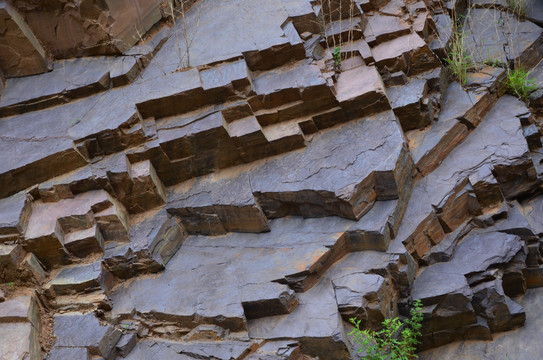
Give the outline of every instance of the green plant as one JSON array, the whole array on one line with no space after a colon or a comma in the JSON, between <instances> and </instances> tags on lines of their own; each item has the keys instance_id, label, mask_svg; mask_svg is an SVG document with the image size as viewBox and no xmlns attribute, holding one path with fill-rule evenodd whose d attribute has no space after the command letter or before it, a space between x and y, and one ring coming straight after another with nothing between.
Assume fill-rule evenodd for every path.
<instances>
[{"instance_id":1,"label":"green plant","mask_svg":"<svg viewBox=\"0 0 543 360\"><path fill-rule=\"evenodd\" d=\"M14 282L8 282L8 286L11 288L15 287L14 286Z\"/></svg>"},{"instance_id":2,"label":"green plant","mask_svg":"<svg viewBox=\"0 0 543 360\"><path fill-rule=\"evenodd\" d=\"M337 71L339 69L341 65L341 52L340 54L341 48L339 47L335 47L333 51L334 65Z\"/></svg>"},{"instance_id":3,"label":"green plant","mask_svg":"<svg viewBox=\"0 0 543 360\"><path fill-rule=\"evenodd\" d=\"M512 70L507 70L507 74L504 83L506 87L506 91L510 94L516 96L525 101L527 101L530 94L538 89L537 85L533 79L529 79L530 72L526 70L521 67L518 67Z\"/></svg>"},{"instance_id":4,"label":"green plant","mask_svg":"<svg viewBox=\"0 0 543 360\"><path fill-rule=\"evenodd\" d=\"M513 11L515 13L521 16L525 16L526 15L528 2L527 0L507 0L507 3Z\"/></svg>"},{"instance_id":5,"label":"green plant","mask_svg":"<svg viewBox=\"0 0 543 360\"><path fill-rule=\"evenodd\" d=\"M410 311L410 317L403 323L397 317L393 319L386 319L382 322L383 328L379 331L361 330L360 327L361 320L354 318L349 319L355 327L349 334L358 346L357 352L360 354L364 353L364 360L410 360L418 357L415 355L416 345L420 343L418 339L421 335L420 330L423 317L421 312L422 304L420 300L416 300L413 305Z\"/></svg>"},{"instance_id":6,"label":"green plant","mask_svg":"<svg viewBox=\"0 0 543 360\"><path fill-rule=\"evenodd\" d=\"M448 56L445 60L451 73L462 85L466 85L468 72L475 67L472 55L468 54L465 43L466 35L463 31L455 31L452 35L452 39Z\"/></svg>"}]
</instances>

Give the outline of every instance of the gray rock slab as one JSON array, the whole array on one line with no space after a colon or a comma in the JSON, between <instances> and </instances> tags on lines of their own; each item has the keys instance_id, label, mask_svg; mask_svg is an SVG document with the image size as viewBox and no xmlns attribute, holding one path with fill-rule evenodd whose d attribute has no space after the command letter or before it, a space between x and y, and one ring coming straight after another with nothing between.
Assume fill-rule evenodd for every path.
<instances>
[{"instance_id":1,"label":"gray rock slab","mask_svg":"<svg viewBox=\"0 0 543 360\"><path fill-rule=\"evenodd\" d=\"M89 352L87 348L67 348L53 347L49 353L46 359L49 360L62 360L66 359L77 360L89 360L90 358Z\"/></svg>"},{"instance_id":2,"label":"gray rock slab","mask_svg":"<svg viewBox=\"0 0 543 360\"><path fill-rule=\"evenodd\" d=\"M499 231L520 236L524 240L529 243L537 233L533 229L531 224L524 215L523 212L526 208L520 205L518 202L515 201L508 204L508 209L507 218L497 222L492 225L491 229L495 231Z\"/></svg>"},{"instance_id":3,"label":"gray rock slab","mask_svg":"<svg viewBox=\"0 0 543 360\"><path fill-rule=\"evenodd\" d=\"M39 331L41 328L41 323L39 309L37 304L33 296L18 296L0 304L0 322L1 324L16 322L27 322L31 323L33 327Z\"/></svg>"},{"instance_id":4,"label":"gray rock slab","mask_svg":"<svg viewBox=\"0 0 543 360\"><path fill-rule=\"evenodd\" d=\"M2 324L0 327L0 358L5 359L14 360L25 359L25 357L31 360L43 360L43 355L40 348L39 333L30 323L11 323L9 324Z\"/></svg>"},{"instance_id":5,"label":"gray rock slab","mask_svg":"<svg viewBox=\"0 0 543 360\"><path fill-rule=\"evenodd\" d=\"M274 0L265 4L257 4L249 0L237 0L222 3L218 5L210 1L204 1L192 7L186 16L187 36L199 40L192 43L187 55L187 51L184 40L183 22L177 22L177 28L172 30L172 35L142 74L142 80L148 80L159 74L170 73L177 69L186 66L190 62L190 66L197 66L222 61L239 56L244 52L267 49L275 45L289 44L281 27L288 16L280 0ZM236 17L240 21L232 22L227 19L230 15ZM243 13L239 13L239 9L244 9ZM248 24L255 24L248 28Z\"/></svg>"},{"instance_id":6,"label":"gray rock slab","mask_svg":"<svg viewBox=\"0 0 543 360\"><path fill-rule=\"evenodd\" d=\"M270 221L271 232L256 234L230 233L220 236L189 236L165 269L157 278L145 278L137 279L125 288L120 288L111 295L114 315L131 314L133 310L162 320L172 319L189 328L193 328L201 323L213 323L226 328L242 330L246 327L243 305L246 286L261 286L267 290L254 293L258 296L250 301L279 302L285 286L276 284L281 291L275 291L271 281L287 283L300 289L308 289L322 276L323 262L327 264L331 261L335 252L339 256L348 250L336 244L344 232L358 223L337 217L317 219L305 219L297 217L287 217ZM168 289L170 295L158 297L152 295L159 289ZM386 228L384 224L378 226L372 223L368 230ZM286 310L290 310L293 303L289 300L283 303ZM388 215L381 218L383 223L388 222ZM364 226L359 224L357 231L363 232ZM379 259L369 263L376 265L383 259ZM196 313L200 320L192 318ZM203 283L214 285L202 287ZM330 250L337 245L338 250Z\"/></svg>"},{"instance_id":7,"label":"gray rock slab","mask_svg":"<svg viewBox=\"0 0 543 360\"><path fill-rule=\"evenodd\" d=\"M54 279L50 282L50 286L55 294L62 295L78 292L86 292L100 289L102 285L106 286L104 277L102 271L101 260L87 265L81 265L63 268Z\"/></svg>"},{"instance_id":8,"label":"gray rock slab","mask_svg":"<svg viewBox=\"0 0 543 360\"><path fill-rule=\"evenodd\" d=\"M400 159L404 151L401 131L396 122L392 121L391 112L386 112L366 119L355 121L315 136L305 149L290 153L280 158L266 160L251 175L252 189L266 215L273 218L288 215L299 215L310 217L337 215L353 219L358 219L367 212L375 199L382 200L394 199L399 192L394 175ZM382 184L384 188L376 187L377 183ZM335 141L328 141L332 136Z\"/></svg>"},{"instance_id":9,"label":"gray rock slab","mask_svg":"<svg viewBox=\"0 0 543 360\"><path fill-rule=\"evenodd\" d=\"M541 215L543 210L543 199L540 197L536 197L526 202L522 202L519 209L529 223L535 234L539 235L543 234L543 220Z\"/></svg>"},{"instance_id":10,"label":"gray rock slab","mask_svg":"<svg viewBox=\"0 0 543 360\"><path fill-rule=\"evenodd\" d=\"M232 342L234 341L199 343L186 343L167 341L156 339L148 339L139 342L133 350L124 358L130 360L142 360L151 358L162 359L171 359L188 360L196 358L211 358L223 360L239 359L254 344L251 342Z\"/></svg>"},{"instance_id":11,"label":"gray rock slab","mask_svg":"<svg viewBox=\"0 0 543 360\"><path fill-rule=\"evenodd\" d=\"M30 212L30 203L25 192L21 192L11 196L0 200L0 237L5 236L17 236L25 232Z\"/></svg>"},{"instance_id":12,"label":"gray rock slab","mask_svg":"<svg viewBox=\"0 0 543 360\"><path fill-rule=\"evenodd\" d=\"M119 341L115 346L117 354L121 356L122 357L126 357L132 350L136 345L137 343L137 337L136 333L128 333L123 335L122 335Z\"/></svg>"},{"instance_id":13,"label":"gray rock slab","mask_svg":"<svg viewBox=\"0 0 543 360\"><path fill-rule=\"evenodd\" d=\"M457 273L449 273L450 267L446 262L445 264L436 264L426 269L416 278L413 289L412 297L415 299L420 299L424 305L429 305L438 303L444 298L448 296L457 296L471 300L472 292L465 277L461 272Z\"/></svg>"},{"instance_id":14,"label":"gray rock slab","mask_svg":"<svg viewBox=\"0 0 543 360\"><path fill-rule=\"evenodd\" d=\"M529 99L532 106L539 106L543 105L543 61L541 61L533 68L528 77L530 79L536 84L538 88L535 92L530 95Z\"/></svg>"},{"instance_id":15,"label":"gray rock slab","mask_svg":"<svg viewBox=\"0 0 543 360\"><path fill-rule=\"evenodd\" d=\"M251 337L271 340L289 338L297 340L300 344L303 352L324 359L337 359L347 356L347 348L343 342L342 325L339 314L333 288L328 278L323 278L317 285L307 292L298 295L299 305L293 312L287 315L281 315L260 319L250 320L248 324L249 333Z\"/></svg>"},{"instance_id":16,"label":"gray rock slab","mask_svg":"<svg viewBox=\"0 0 543 360\"><path fill-rule=\"evenodd\" d=\"M422 300L425 305L435 303L442 297L456 292L470 298L471 292L465 276L471 273L484 271L491 266L497 266L506 264L525 246L519 236L495 232L482 233L472 232L465 237L457 247L452 257L448 262L435 264L427 268L416 278L413 289L413 298ZM448 281L443 281L442 277L446 277Z\"/></svg>"},{"instance_id":17,"label":"gray rock slab","mask_svg":"<svg viewBox=\"0 0 543 360\"><path fill-rule=\"evenodd\" d=\"M133 310L164 320L172 320L187 328L193 328L202 323L211 323L237 331L245 329L246 325L234 267L230 265L211 263L201 263L207 257L214 257L218 255L203 251L191 254L183 251L185 245L172 260L166 270L155 279L151 278L137 279L131 285L117 291L112 296L113 314L131 314ZM165 288L168 293L156 298L155 293ZM209 284L205 288L200 284ZM185 276L178 275L185 272Z\"/></svg>"},{"instance_id":18,"label":"gray rock slab","mask_svg":"<svg viewBox=\"0 0 543 360\"><path fill-rule=\"evenodd\" d=\"M452 267L457 266L463 274L483 271L493 265L507 264L524 246L520 236L495 232L481 233L472 232L461 241L448 264Z\"/></svg>"},{"instance_id":19,"label":"gray rock slab","mask_svg":"<svg viewBox=\"0 0 543 360\"><path fill-rule=\"evenodd\" d=\"M101 325L99 321L93 313L86 314L76 313L67 313L65 314L57 314L54 318L54 333L57 338L55 345L57 347L85 347L92 353L96 354L108 359L114 350L115 345L121 336L121 332L110 325Z\"/></svg>"},{"instance_id":20,"label":"gray rock slab","mask_svg":"<svg viewBox=\"0 0 543 360\"><path fill-rule=\"evenodd\" d=\"M473 9L464 26L467 36L465 42L468 51L476 62L497 61L504 63L508 61L516 61L528 67L533 66L538 63L541 58L538 47L541 45L543 29L529 21L519 21L515 15L495 9Z\"/></svg>"},{"instance_id":21,"label":"gray rock slab","mask_svg":"<svg viewBox=\"0 0 543 360\"><path fill-rule=\"evenodd\" d=\"M9 79L6 84L6 90L0 102L0 114L6 115L5 107L12 107L16 104L25 103L32 101L31 107L39 108L39 103L50 101L51 105L62 102L62 96L75 97L89 95L95 92L103 91L109 88L110 79L109 72L111 58L105 57L93 57L91 58L80 58L71 60L57 61L54 65L53 70L39 76L32 76L14 79Z\"/></svg>"}]
</instances>

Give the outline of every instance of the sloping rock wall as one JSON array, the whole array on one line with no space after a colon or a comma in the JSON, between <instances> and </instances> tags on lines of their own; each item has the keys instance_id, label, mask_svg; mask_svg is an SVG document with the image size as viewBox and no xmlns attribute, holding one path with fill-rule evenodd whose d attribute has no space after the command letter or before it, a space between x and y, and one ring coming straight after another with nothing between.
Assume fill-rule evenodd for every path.
<instances>
[{"instance_id":1,"label":"sloping rock wall","mask_svg":"<svg viewBox=\"0 0 543 360\"><path fill-rule=\"evenodd\" d=\"M5 349L17 359L92 359L358 359L348 334L350 317L358 317L365 328L378 329L385 318L407 315L413 299L423 303L422 351L459 340L490 340L498 333L520 327L532 316L521 305L524 294L542 285L543 171L541 92L532 92L528 103L503 93L508 63L528 60L536 81L541 83L543 29L536 9L529 20L518 16L508 7L477 1L413 1L203 0L195 2L52 2L47 5L26 1L0 2L19 23L0 36L2 41L18 31L27 35L20 45L49 67L31 70L10 56L0 81L0 299L0 354ZM441 60L460 27L475 29L466 41L474 58L486 51L491 58L468 73L464 84L453 80ZM485 17L499 18L523 31L475 31ZM495 36L496 45L484 50L475 35ZM456 25L454 14L468 9L472 17ZM135 30L141 35L133 41L127 40ZM173 12L170 24L159 21ZM38 44L50 52L41 57Z\"/></svg>"}]
</instances>

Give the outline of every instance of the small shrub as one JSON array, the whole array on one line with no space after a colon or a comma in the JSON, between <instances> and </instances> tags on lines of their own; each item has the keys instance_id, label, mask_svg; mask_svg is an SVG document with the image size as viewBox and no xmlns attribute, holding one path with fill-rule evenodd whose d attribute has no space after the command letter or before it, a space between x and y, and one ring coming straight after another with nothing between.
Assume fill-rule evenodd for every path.
<instances>
[{"instance_id":1,"label":"small shrub","mask_svg":"<svg viewBox=\"0 0 543 360\"><path fill-rule=\"evenodd\" d=\"M418 339L421 335L420 330L423 317L421 312L422 304L420 300L416 300L410 312L410 317L406 321L404 325L397 317L393 319L387 319L382 322L383 329L379 331L361 330L360 325L361 321L354 318L349 319L356 326L349 334L358 346L357 353L365 353L364 360L410 360L418 357L415 355L416 345L420 343Z\"/></svg>"},{"instance_id":2,"label":"small shrub","mask_svg":"<svg viewBox=\"0 0 543 360\"><path fill-rule=\"evenodd\" d=\"M510 94L516 96L522 100L526 101L531 93L539 89L537 85L533 79L529 79L530 72L520 67L517 68L512 70L508 70L506 78L504 82L506 87L506 91Z\"/></svg>"},{"instance_id":3,"label":"small shrub","mask_svg":"<svg viewBox=\"0 0 543 360\"><path fill-rule=\"evenodd\" d=\"M464 32L455 31L452 36L451 47L448 57L444 59L447 63L450 71L454 78L459 81L462 85L466 85L468 72L475 67L475 65L472 56L467 54L465 42L466 36Z\"/></svg>"}]
</instances>

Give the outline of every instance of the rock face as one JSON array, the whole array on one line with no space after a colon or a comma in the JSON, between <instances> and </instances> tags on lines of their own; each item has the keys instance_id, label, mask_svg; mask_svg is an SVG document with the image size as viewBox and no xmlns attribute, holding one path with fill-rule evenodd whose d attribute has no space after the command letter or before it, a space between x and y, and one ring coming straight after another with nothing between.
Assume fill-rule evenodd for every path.
<instances>
[{"instance_id":1,"label":"rock face","mask_svg":"<svg viewBox=\"0 0 543 360\"><path fill-rule=\"evenodd\" d=\"M411 302L420 298L424 317L420 351L459 341L491 340L496 334L532 325L533 288L543 286L543 162L540 91L533 91L526 102L504 94L509 65L533 67L534 82L541 84L542 35L540 7L533 5L527 17L516 15L507 2L472 1L467 2L350 0L50 1L0 0L0 117L0 359L115 359L334 360L359 358L349 336L351 318L358 318L365 329L380 330L384 319L408 316ZM467 54L479 63L461 82L452 80L441 62L463 30ZM470 15L463 22L450 17L464 12ZM495 29L487 29L488 19L498 19Z\"/></svg>"}]
</instances>

